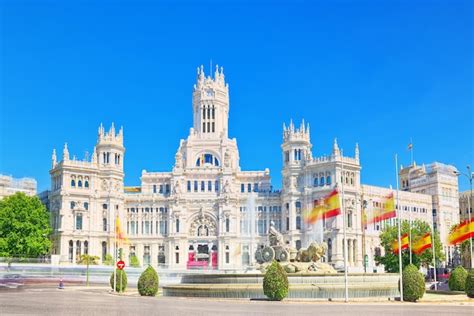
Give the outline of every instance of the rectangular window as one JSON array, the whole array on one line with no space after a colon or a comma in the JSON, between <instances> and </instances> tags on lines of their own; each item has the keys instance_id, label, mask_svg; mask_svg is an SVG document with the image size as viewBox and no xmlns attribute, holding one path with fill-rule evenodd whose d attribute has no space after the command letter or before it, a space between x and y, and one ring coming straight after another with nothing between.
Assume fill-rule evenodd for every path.
<instances>
[{"instance_id":1,"label":"rectangular window","mask_svg":"<svg viewBox=\"0 0 474 316\"><path fill-rule=\"evenodd\" d=\"M179 253L177 252L176 251L175 256L176 264L179 264Z\"/></svg>"},{"instance_id":2,"label":"rectangular window","mask_svg":"<svg viewBox=\"0 0 474 316\"><path fill-rule=\"evenodd\" d=\"M206 131L205 126L206 128L206 126L205 122L201 123L203 124L203 133L207 132Z\"/></svg>"},{"instance_id":3,"label":"rectangular window","mask_svg":"<svg viewBox=\"0 0 474 316\"><path fill-rule=\"evenodd\" d=\"M191 192L191 181L187 181L187 191L190 192Z\"/></svg>"},{"instance_id":4,"label":"rectangular window","mask_svg":"<svg viewBox=\"0 0 474 316\"><path fill-rule=\"evenodd\" d=\"M241 191L242 193L245 192L245 184L242 183L241 186Z\"/></svg>"},{"instance_id":5,"label":"rectangular window","mask_svg":"<svg viewBox=\"0 0 474 316\"><path fill-rule=\"evenodd\" d=\"M201 192L204 192L205 190L205 181L201 181Z\"/></svg>"},{"instance_id":6,"label":"rectangular window","mask_svg":"<svg viewBox=\"0 0 474 316\"><path fill-rule=\"evenodd\" d=\"M254 192L259 192L259 188L258 183L255 183L254 186Z\"/></svg>"},{"instance_id":7,"label":"rectangular window","mask_svg":"<svg viewBox=\"0 0 474 316\"><path fill-rule=\"evenodd\" d=\"M230 262L230 256L229 252L226 252L225 259L226 257L225 261L226 259L226 264L229 264Z\"/></svg>"},{"instance_id":8,"label":"rectangular window","mask_svg":"<svg viewBox=\"0 0 474 316\"><path fill-rule=\"evenodd\" d=\"M82 230L82 214L77 214L76 217L76 230Z\"/></svg>"},{"instance_id":9,"label":"rectangular window","mask_svg":"<svg viewBox=\"0 0 474 316\"><path fill-rule=\"evenodd\" d=\"M155 185L153 185L153 193L157 193L157 186Z\"/></svg>"},{"instance_id":10,"label":"rectangular window","mask_svg":"<svg viewBox=\"0 0 474 316\"><path fill-rule=\"evenodd\" d=\"M198 181L194 181L194 192L197 192L198 190Z\"/></svg>"},{"instance_id":11,"label":"rectangular window","mask_svg":"<svg viewBox=\"0 0 474 316\"><path fill-rule=\"evenodd\" d=\"M210 122L207 122L207 131L210 132Z\"/></svg>"},{"instance_id":12,"label":"rectangular window","mask_svg":"<svg viewBox=\"0 0 474 316\"><path fill-rule=\"evenodd\" d=\"M219 192L219 182L217 179L215 182L215 192Z\"/></svg>"},{"instance_id":13,"label":"rectangular window","mask_svg":"<svg viewBox=\"0 0 474 316\"><path fill-rule=\"evenodd\" d=\"M252 192L252 185L249 183L247 186L247 192Z\"/></svg>"},{"instance_id":14,"label":"rectangular window","mask_svg":"<svg viewBox=\"0 0 474 316\"><path fill-rule=\"evenodd\" d=\"M215 122L212 122L212 132L215 132Z\"/></svg>"},{"instance_id":15,"label":"rectangular window","mask_svg":"<svg viewBox=\"0 0 474 316\"><path fill-rule=\"evenodd\" d=\"M165 186L165 193L168 194L170 193L170 186L171 185L167 184Z\"/></svg>"},{"instance_id":16,"label":"rectangular window","mask_svg":"<svg viewBox=\"0 0 474 316\"><path fill-rule=\"evenodd\" d=\"M288 226L290 226L289 223L289 217L287 217L286 220L286 229L288 232L290 227Z\"/></svg>"}]
</instances>

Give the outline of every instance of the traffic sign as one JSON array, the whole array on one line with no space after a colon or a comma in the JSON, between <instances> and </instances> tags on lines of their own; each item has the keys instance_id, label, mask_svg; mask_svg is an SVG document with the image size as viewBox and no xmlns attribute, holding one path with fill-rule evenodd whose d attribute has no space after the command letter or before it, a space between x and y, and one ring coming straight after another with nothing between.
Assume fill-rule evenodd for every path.
<instances>
[{"instance_id":1,"label":"traffic sign","mask_svg":"<svg viewBox=\"0 0 474 316\"><path fill-rule=\"evenodd\" d=\"M116 264L118 269L122 270L125 266L125 262L121 260L116 263L118 264Z\"/></svg>"}]
</instances>

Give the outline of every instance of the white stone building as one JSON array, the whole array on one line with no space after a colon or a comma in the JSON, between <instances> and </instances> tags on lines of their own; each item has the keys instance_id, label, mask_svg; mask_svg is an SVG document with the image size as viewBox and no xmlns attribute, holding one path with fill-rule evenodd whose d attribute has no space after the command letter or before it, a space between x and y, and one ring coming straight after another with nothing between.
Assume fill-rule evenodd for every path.
<instances>
[{"instance_id":1,"label":"white stone building","mask_svg":"<svg viewBox=\"0 0 474 316\"><path fill-rule=\"evenodd\" d=\"M124 187L123 167L125 155L122 128L117 134L113 125L107 133L101 125L92 159L85 161L71 160L66 144L60 163L53 151L49 203L54 231L53 254L59 254L63 263L74 263L81 253L89 253L103 258L113 251L114 229L114 215L118 215L131 243L124 250L126 263L130 254L135 254L141 263L177 269L243 269L254 261L254 252L259 245L266 243L266 234L272 221L284 235L287 243L295 248L306 247L310 241L322 239L328 243L327 261L339 269L343 266L343 216L338 216L313 226L307 225L303 220L304 211L311 208L314 200L321 199L337 186L343 192L347 223L348 263L352 271L361 271L365 253L369 258L369 272L375 267L373 256L381 251L378 238L379 231L388 221L362 229L361 212L363 207L369 210L378 208L391 189L361 185L359 151L356 144L353 157L344 156L335 140L331 155L313 157L309 126L303 123L297 129L292 122L283 128L282 159L282 191L272 191L269 170L247 171L240 170L239 155L236 139L228 137L229 90L222 69L216 69L214 76L205 77L201 66L193 92L193 125L187 138L180 141L171 172L142 172L141 185L137 187ZM431 221L432 195L419 193L400 192L400 205L407 208L403 216Z\"/></svg>"},{"instance_id":2,"label":"white stone building","mask_svg":"<svg viewBox=\"0 0 474 316\"><path fill-rule=\"evenodd\" d=\"M12 195L18 192L22 192L29 196L35 195L37 190L37 183L35 179L31 178L21 178L17 179L10 176L0 174L0 199L1 199L7 196Z\"/></svg>"}]
</instances>

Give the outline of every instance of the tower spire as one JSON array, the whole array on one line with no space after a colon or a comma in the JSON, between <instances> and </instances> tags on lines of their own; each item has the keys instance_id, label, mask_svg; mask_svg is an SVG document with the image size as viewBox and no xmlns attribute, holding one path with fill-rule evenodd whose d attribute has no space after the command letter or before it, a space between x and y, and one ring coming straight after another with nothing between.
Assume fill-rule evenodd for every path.
<instances>
[{"instance_id":1,"label":"tower spire","mask_svg":"<svg viewBox=\"0 0 474 316\"><path fill-rule=\"evenodd\" d=\"M64 144L63 153L63 161L69 160L69 153L67 143Z\"/></svg>"}]
</instances>

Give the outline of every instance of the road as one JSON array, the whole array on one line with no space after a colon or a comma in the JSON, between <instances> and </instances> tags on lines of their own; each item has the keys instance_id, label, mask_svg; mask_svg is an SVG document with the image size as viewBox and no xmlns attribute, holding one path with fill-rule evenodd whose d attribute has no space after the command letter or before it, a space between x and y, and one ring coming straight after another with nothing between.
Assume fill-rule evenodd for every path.
<instances>
[{"instance_id":1,"label":"road","mask_svg":"<svg viewBox=\"0 0 474 316\"><path fill-rule=\"evenodd\" d=\"M119 296L110 294L102 289L94 290L73 290L69 289L61 290L53 288L34 288L17 291L0 291L0 314L5 315L184 315L188 316L209 315L301 315L373 315L382 316L399 315L474 315L474 305L470 304L435 305L391 302L374 304L362 303L311 302L280 302L237 300L228 300L162 297L154 298L134 296Z\"/></svg>"}]
</instances>

